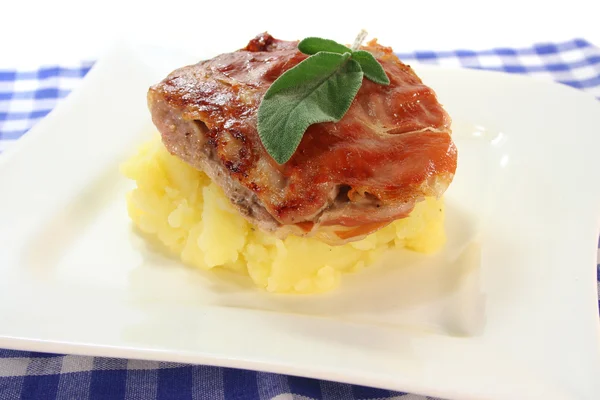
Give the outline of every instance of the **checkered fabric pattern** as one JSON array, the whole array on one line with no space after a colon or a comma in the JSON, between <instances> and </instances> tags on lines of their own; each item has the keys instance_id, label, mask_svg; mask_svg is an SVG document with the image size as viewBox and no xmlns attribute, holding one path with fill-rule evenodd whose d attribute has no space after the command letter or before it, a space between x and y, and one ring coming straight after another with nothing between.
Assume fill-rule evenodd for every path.
<instances>
[{"instance_id":1,"label":"checkered fabric pattern","mask_svg":"<svg viewBox=\"0 0 600 400\"><path fill-rule=\"evenodd\" d=\"M146 361L114 359L0 350L0 400L17 399L78 399L138 399L143 400L192 399L257 400L272 399L325 400L384 399L425 400L426 397L366 387L274 374L213 367ZM420 51L399 55L403 61L409 63L424 63L492 70L523 74L553 80L586 91L600 99L600 50L584 40L578 39L561 43L544 43L521 49L500 48L483 51L460 50L445 52ZM79 65L42 67L34 71L0 70L0 152L8 148L49 112L76 87L92 66L93 62L85 62ZM598 284L600 296L600 266L598 266Z\"/></svg>"}]
</instances>

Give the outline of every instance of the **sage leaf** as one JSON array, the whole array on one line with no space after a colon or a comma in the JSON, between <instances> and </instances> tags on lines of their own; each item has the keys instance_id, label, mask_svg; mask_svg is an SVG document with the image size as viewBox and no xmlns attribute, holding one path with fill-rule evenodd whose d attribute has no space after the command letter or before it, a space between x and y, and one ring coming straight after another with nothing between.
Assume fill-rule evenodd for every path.
<instances>
[{"instance_id":1,"label":"sage leaf","mask_svg":"<svg viewBox=\"0 0 600 400\"><path fill-rule=\"evenodd\" d=\"M298 44L298 48L302 53L310 55L323 51L341 54L348 53L352 53L351 49L330 39L325 39L317 37L309 37L304 39Z\"/></svg>"},{"instance_id":2,"label":"sage leaf","mask_svg":"<svg viewBox=\"0 0 600 400\"><path fill-rule=\"evenodd\" d=\"M376 83L384 85L389 85L390 81L383 68L377 60L370 52L362 50L358 50L353 52L352 53L352 59L353 59L360 63L364 74L366 78Z\"/></svg>"},{"instance_id":3,"label":"sage leaf","mask_svg":"<svg viewBox=\"0 0 600 400\"><path fill-rule=\"evenodd\" d=\"M284 73L269 87L260 104L257 117L259 136L268 153L280 164L287 162L295 152L307 128L313 124L325 122L338 122L348 110L362 83L363 73L360 64L352 59L349 52L342 54L321 51L304 60Z\"/></svg>"},{"instance_id":4,"label":"sage leaf","mask_svg":"<svg viewBox=\"0 0 600 400\"><path fill-rule=\"evenodd\" d=\"M265 94L258 109L257 122L258 134L267 152L280 164L287 162L296 150L307 128L312 124L324 122L338 122L348 110L362 83L363 76L378 84L389 85L390 81L382 66L372 54L363 50L355 50L365 38L367 32L361 31L352 49L331 40L317 37L309 37L299 42L298 49L309 57L284 73L271 85Z\"/></svg>"}]
</instances>

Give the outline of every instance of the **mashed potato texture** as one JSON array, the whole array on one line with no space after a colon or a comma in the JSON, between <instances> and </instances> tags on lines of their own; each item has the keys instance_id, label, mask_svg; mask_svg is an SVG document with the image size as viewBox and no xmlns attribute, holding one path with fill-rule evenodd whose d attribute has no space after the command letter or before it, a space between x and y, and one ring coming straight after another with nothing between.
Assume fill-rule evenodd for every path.
<instances>
[{"instance_id":1,"label":"mashed potato texture","mask_svg":"<svg viewBox=\"0 0 600 400\"><path fill-rule=\"evenodd\" d=\"M204 269L223 268L248 276L255 285L270 292L299 293L315 293L328 291L338 287L341 274L356 271L375 262L384 252L392 248L404 248L429 254L440 248L445 241L444 228L444 211L442 199L428 198L417 205L409 217L397 221L361 240L340 246L330 246L316 239L291 236L281 240L254 227L237 212L219 187L204 174L169 154L157 137L143 145L136 154L122 166L122 172L136 183L136 188L127 194L128 212L134 224L143 232L156 238L187 265Z\"/></svg>"}]
</instances>

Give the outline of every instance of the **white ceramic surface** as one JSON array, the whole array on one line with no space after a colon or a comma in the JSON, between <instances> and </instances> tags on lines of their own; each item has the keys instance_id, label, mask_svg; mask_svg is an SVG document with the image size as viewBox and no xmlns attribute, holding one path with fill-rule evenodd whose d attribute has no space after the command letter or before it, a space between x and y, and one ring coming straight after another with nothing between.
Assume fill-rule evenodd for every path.
<instances>
[{"instance_id":1,"label":"white ceramic surface","mask_svg":"<svg viewBox=\"0 0 600 400\"><path fill-rule=\"evenodd\" d=\"M255 369L342 381L450 398L471 399L596 399L600 397L600 339L596 294L596 263L600 194L596 157L600 144L600 105L593 97L563 86L500 73L415 66L424 81L434 88L454 120L454 137L460 153L457 176L446 197L448 244L439 255L428 257L407 253L391 256L362 274L344 277L341 288L332 294L310 297L274 296L255 290L244 280L186 268L152 249L131 230L123 196L132 184L119 175L119 166L152 131L145 98L147 87L178 66L214 54L198 54L192 57L157 48L121 45L98 62L77 91L0 158L0 347L54 352L189 362Z\"/></svg>"}]
</instances>

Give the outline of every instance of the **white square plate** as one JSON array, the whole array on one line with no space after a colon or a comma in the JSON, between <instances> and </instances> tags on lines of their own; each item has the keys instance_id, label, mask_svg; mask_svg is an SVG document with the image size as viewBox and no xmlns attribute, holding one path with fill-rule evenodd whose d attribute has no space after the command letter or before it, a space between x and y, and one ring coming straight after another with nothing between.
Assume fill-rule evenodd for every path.
<instances>
[{"instance_id":1,"label":"white square plate","mask_svg":"<svg viewBox=\"0 0 600 400\"><path fill-rule=\"evenodd\" d=\"M417 73L435 89L454 120L454 137L460 153L456 178L446 196L448 245L433 258L411 254L387 259L363 273L345 277L338 292L317 296L275 296L253 289L242 279L232 280L214 273L192 270L153 250L131 230L123 195L133 185L119 174L119 165L153 134L145 99L147 88L175 68L213 54L188 56L156 48L122 45L100 60L74 93L0 159L0 346L7 348L210 364L307 376L445 397L467 399L596 399L600 398L600 341L596 292L596 251L600 205L600 182L596 157L600 146L600 104L590 96L567 87L515 76L479 71L417 66Z\"/></svg>"}]
</instances>

